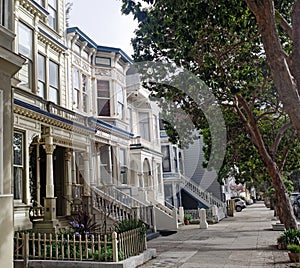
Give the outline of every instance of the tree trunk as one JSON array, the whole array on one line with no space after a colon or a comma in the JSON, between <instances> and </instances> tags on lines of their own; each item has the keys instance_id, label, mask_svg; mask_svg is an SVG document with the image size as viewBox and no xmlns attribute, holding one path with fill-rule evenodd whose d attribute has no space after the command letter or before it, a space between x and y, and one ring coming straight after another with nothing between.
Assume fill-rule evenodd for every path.
<instances>
[{"instance_id":1,"label":"tree trunk","mask_svg":"<svg viewBox=\"0 0 300 268\"><path fill-rule=\"evenodd\" d=\"M295 60L289 61L281 45L275 21L275 12L273 0L245 0L248 6L255 15L268 61L276 88L285 110L289 116L300 138L300 99L298 91L300 81L296 81L298 72L297 73L296 67L299 71L299 62L295 62ZM299 49L300 51L299 40L293 40L293 48L294 58L298 59ZM295 14L300 11L299 0L295 2L295 6L293 14L293 18L300 16L300 14ZM299 35L294 29L298 28L297 31L299 31L299 25L293 25L293 38L297 38ZM300 23L300 19L294 21L295 24ZM289 66L290 64L294 66Z\"/></svg>"},{"instance_id":2,"label":"tree trunk","mask_svg":"<svg viewBox=\"0 0 300 268\"><path fill-rule=\"evenodd\" d=\"M298 229L298 225L293 210L290 200L279 169L276 163L268 152L254 116L248 106L247 103L243 97L239 95L236 95L237 102L236 111L241 119L252 139L254 144L263 160L266 165L269 175L270 175L275 192L275 197L278 215L280 222L284 224L286 229ZM242 109L237 106L242 105Z\"/></svg>"}]
</instances>

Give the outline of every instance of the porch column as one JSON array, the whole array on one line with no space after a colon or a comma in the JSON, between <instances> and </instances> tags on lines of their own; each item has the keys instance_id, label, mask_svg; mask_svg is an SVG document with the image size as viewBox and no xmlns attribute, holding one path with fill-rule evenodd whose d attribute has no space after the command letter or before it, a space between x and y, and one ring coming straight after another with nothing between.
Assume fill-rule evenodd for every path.
<instances>
[{"instance_id":1,"label":"porch column","mask_svg":"<svg viewBox=\"0 0 300 268\"><path fill-rule=\"evenodd\" d=\"M108 146L108 170L107 168L108 172L108 182L106 182L110 185L112 185L113 184L112 175L112 149L111 147L113 146L109 145Z\"/></svg>"},{"instance_id":2,"label":"porch column","mask_svg":"<svg viewBox=\"0 0 300 268\"><path fill-rule=\"evenodd\" d=\"M84 189L82 199L83 210L89 213L90 215L92 212L91 191L90 190L90 180L89 163L90 159L89 154L89 152L85 152L84 154L83 152L84 170L83 169L84 184Z\"/></svg>"},{"instance_id":3,"label":"porch column","mask_svg":"<svg viewBox=\"0 0 300 268\"><path fill-rule=\"evenodd\" d=\"M89 159L89 154L90 153L86 152L81 155L83 155L84 167L83 175L84 181L84 195L89 195L90 193L90 178L89 165L90 157Z\"/></svg>"},{"instance_id":4,"label":"porch column","mask_svg":"<svg viewBox=\"0 0 300 268\"><path fill-rule=\"evenodd\" d=\"M41 186L40 181L40 145L38 142L36 145L36 186L37 202L39 206L41 204L40 195L40 190Z\"/></svg>"},{"instance_id":5,"label":"porch column","mask_svg":"<svg viewBox=\"0 0 300 268\"><path fill-rule=\"evenodd\" d=\"M44 204L45 206L44 220L47 221L52 221L57 218L56 217L56 199L54 196L54 188L53 167L53 153L56 147L53 143L53 141L52 137L46 137L45 140L45 145L43 145L44 150L45 148L46 154L46 195Z\"/></svg>"},{"instance_id":6,"label":"porch column","mask_svg":"<svg viewBox=\"0 0 300 268\"><path fill-rule=\"evenodd\" d=\"M100 150L100 146L98 143L96 146L96 159L95 163L96 167L95 169L96 173L96 178L95 183L96 181L96 186L99 186L104 183L101 180L101 160L100 155L101 157Z\"/></svg>"},{"instance_id":7,"label":"porch column","mask_svg":"<svg viewBox=\"0 0 300 268\"><path fill-rule=\"evenodd\" d=\"M71 210L72 192L72 164L71 166L72 153L70 149L67 149L66 148L64 158L65 156L65 182L64 189L65 193L64 193L66 201L65 210L65 214L67 215L71 215Z\"/></svg>"},{"instance_id":8,"label":"porch column","mask_svg":"<svg viewBox=\"0 0 300 268\"><path fill-rule=\"evenodd\" d=\"M46 198L53 198L54 196L54 189L53 170L53 153L56 147L53 143L52 141L52 137L47 137L46 140L46 144L42 147L45 149L46 153Z\"/></svg>"}]
</instances>

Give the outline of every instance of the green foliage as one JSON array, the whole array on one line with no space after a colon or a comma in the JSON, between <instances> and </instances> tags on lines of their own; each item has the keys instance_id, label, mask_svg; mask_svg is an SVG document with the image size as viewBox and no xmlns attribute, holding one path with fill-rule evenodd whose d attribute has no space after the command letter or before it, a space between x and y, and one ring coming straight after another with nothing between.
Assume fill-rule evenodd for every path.
<instances>
[{"instance_id":1,"label":"green foliage","mask_svg":"<svg viewBox=\"0 0 300 268\"><path fill-rule=\"evenodd\" d=\"M79 211L79 213L75 216L73 218L73 222L72 220L69 224L72 228L76 234L84 235L98 232L100 229L100 224L93 221L93 217L90 215L85 211Z\"/></svg>"},{"instance_id":2,"label":"green foliage","mask_svg":"<svg viewBox=\"0 0 300 268\"><path fill-rule=\"evenodd\" d=\"M120 221L116 223L115 224L115 231L118 233L127 232L125 231L133 230L138 228L142 228L142 229L145 233L148 227L143 221L139 219L140 220L132 219L127 219L125 220Z\"/></svg>"},{"instance_id":3,"label":"green foliage","mask_svg":"<svg viewBox=\"0 0 300 268\"><path fill-rule=\"evenodd\" d=\"M184 220L188 220L188 221L192 220L192 215L190 214L184 214Z\"/></svg>"},{"instance_id":4,"label":"green foliage","mask_svg":"<svg viewBox=\"0 0 300 268\"><path fill-rule=\"evenodd\" d=\"M279 244L280 242L283 249L287 248L288 245L293 244L300 246L300 230L290 229L289 229L285 231L278 237L277 241Z\"/></svg>"},{"instance_id":5,"label":"green foliage","mask_svg":"<svg viewBox=\"0 0 300 268\"><path fill-rule=\"evenodd\" d=\"M273 82L267 60L262 50L262 43L254 15L249 9L245 0L240 2L223 0L217 1L200 0L183 2L170 0L142 1L123 0L122 11L126 14L132 13L138 21L139 25L132 43L135 51L134 57L136 61L158 61L173 62L189 71L204 82L213 92L222 108L227 132L227 148L223 165L219 173L219 179L233 175L238 183L248 182L263 185L264 180L270 186L270 177L265 163L262 159L251 133L245 126L250 120L247 116L243 123L236 108L241 106L236 98L238 94L246 103L253 116L266 148L281 170L290 172L300 167L300 149L299 142L292 127L288 128L281 136L281 130L289 123L289 119L283 111L278 95ZM211 134L205 116L193 98L175 87L155 84L146 84L155 99L159 100L164 114L166 130L171 142L180 144L183 148L193 141L192 131L186 121L174 116L174 107L182 109L188 115L194 126L203 137L205 161L202 166L206 167L211 153ZM286 1L279 4L275 2L276 9L289 21L292 4ZM280 38L286 49L286 53L290 55L290 41L279 27ZM184 129L188 135L180 135L179 129ZM175 105L168 104L171 100ZM275 146L278 139L280 144ZM189 83L185 81L188 88Z\"/></svg>"},{"instance_id":6,"label":"green foliage","mask_svg":"<svg viewBox=\"0 0 300 268\"><path fill-rule=\"evenodd\" d=\"M106 261L113 261L113 251L111 245L108 245L106 249L103 247L101 247L100 255L99 257L99 252L97 249L94 254L94 256L93 254L95 260ZM119 261L121 261L125 259L124 253L123 252L119 250L118 253L118 257Z\"/></svg>"},{"instance_id":7,"label":"green foliage","mask_svg":"<svg viewBox=\"0 0 300 268\"><path fill-rule=\"evenodd\" d=\"M300 245L292 244L291 244L287 246L287 248L290 252L295 253L300 253Z\"/></svg>"}]
</instances>

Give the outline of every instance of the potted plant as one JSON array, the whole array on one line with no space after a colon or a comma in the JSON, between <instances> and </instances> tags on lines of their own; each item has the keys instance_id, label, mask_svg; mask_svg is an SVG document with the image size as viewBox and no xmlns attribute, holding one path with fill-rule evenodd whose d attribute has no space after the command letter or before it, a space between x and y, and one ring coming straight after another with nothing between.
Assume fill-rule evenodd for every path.
<instances>
[{"instance_id":1,"label":"potted plant","mask_svg":"<svg viewBox=\"0 0 300 268\"><path fill-rule=\"evenodd\" d=\"M192 220L192 215L190 214L185 214L184 217L184 224L187 225L189 224L190 220Z\"/></svg>"},{"instance_id":2,"label":"potted plant","mask_svg":"<svg viewBox=\"0 0 300 268\"><path fill-rule=\"evenodd\" d=\"M288 252L289 257L291 262L300 262L300 245L292 244L291 244L287 246Z\"/></svg>"}]
</instances>

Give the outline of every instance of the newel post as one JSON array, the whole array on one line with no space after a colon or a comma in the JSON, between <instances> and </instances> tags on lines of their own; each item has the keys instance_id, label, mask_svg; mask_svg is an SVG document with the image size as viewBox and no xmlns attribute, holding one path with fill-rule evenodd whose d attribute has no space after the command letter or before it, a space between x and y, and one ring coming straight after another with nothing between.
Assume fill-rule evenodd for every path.
<instances>
[{"instance_id":1,"label":"newel post","mask_svg":"<svg viewBox=\"0 0 300 268\"><path fill-rule=\"evenodd\" d=\"M118 233L114 232L112 234L112 241L113 257L113 262L118 262L118 245L117 234Z\"/></svg>"}]
</instances>

